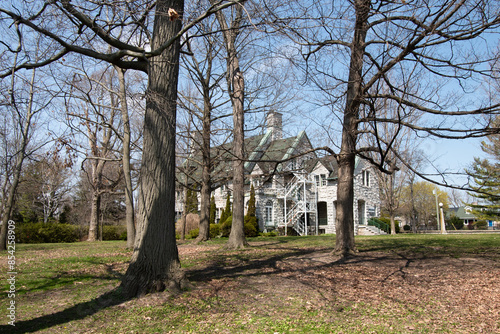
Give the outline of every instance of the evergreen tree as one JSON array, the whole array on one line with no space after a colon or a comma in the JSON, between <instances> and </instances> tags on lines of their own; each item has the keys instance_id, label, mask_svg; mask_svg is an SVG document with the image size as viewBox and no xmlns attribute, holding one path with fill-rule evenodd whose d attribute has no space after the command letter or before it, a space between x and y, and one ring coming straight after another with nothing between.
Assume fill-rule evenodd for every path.
<instances>
[{"instance_id":1,"label":"evergreen tree","mask_svg":"<svg viewBox=\"0 0 500 334\"><path fill-rule=\"evenodd\" d=\"M246 236L254 236L258 235L259 228L257 219L256 214L256 209L255 190L253 185L251 185L250 194L250 198L248 204L247 213L244 218L244 227Z\"/></svg>"},{"instance_id":2,"label":"evergreen tree","mask_svg":"<svg viewBox=\"0 0 500 334\"><path fill-rule=\"evenodd\" d=\"M250 198L248 204L247 212L247 216L255 216L256 214L256 205L255 194L255 190L253 184L251 185L250 194Z\"/></svg>"},{"instance_id":3,"label":"evergreen tree","mask_svg":"<svg viewBox=\"0 0 500 334\"><path fill-rule=\"evenodd\" d=\"M230 193L228 193L227 196L226 204L225 208L222 212L220 219L220 223L224 223L224 222L228 217L232 216L231 204L230 199Z\"/></svg>"},{"instance_id":4,"label":"evergreen tree","mask_svg":"<svg viewBox=\"0 0 500 334\"><path fill-rule=\"evenodd\" d=\"M474 184L470 186L475 192L469 193L473 196L479 199L479 204L469 204L474 208L473 213L477 216L484 219L498 219L500 216L500 135L493 135L488 138L489 143L483 141L481 144L482 151L488 154L491 159L485 159L475 158L470 170L466 170L467 174L472 177Z\"/></svg>"},{"instance_id":5,"label":"evergreen tree","mask_svg":"<svg viewBox=\"0 0 500 334\"><path fill-rule=\"evenodd\" d=\"M214 195L212 195L210 203L210 224L215 224L216 212L216 206L215 199Z\"/></svg>"},{"instance_id":6,"label":"evergreen tree","mask_svg":"<svg viewBox=\"0 0 500 334\"><path fill-rule=\"evenodd\" d=\"M197 192L190 189L188 189L187 194L187 213L192 213L197 214L198 212L198 201Z\"/></svg>"}]
</instances>

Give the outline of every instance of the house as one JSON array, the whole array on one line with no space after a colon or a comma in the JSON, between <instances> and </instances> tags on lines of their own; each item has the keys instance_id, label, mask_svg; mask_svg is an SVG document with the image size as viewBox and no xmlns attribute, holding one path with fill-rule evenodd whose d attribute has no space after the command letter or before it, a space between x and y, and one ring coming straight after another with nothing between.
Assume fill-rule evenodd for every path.
<instances>
[{"instance_id":1,"label":"house","mask_svg":"<svg viewBox=\"0 0 500 334\"><path fill-rule=\"evenodd\" d=\"M283 233L294 233L299 235L335 233L336 203L338 180L338 170L336 161L333 156L318 157L305 131L301 131L294 137L282 138L282 115L277 112L270 112L267 117L267 128L264 134L245 139L246 160L245 165L245 203L248 203L251 185L254 185L256 201L256 213L261 231L279 230ZM380 212L380 201L377 180L371 166L367 161L357 158L355 167L354 200L355 232L364 227L370 217L378 216ZM225 206L227 196L232 194L230 143L213 149L213 155L220 157L213 170L213 178L216 189L213 193L217 207L216 218L220 217L222 210ZM177 191L176 212L182 213L182 191ZM196 167L192 167L190 177L194 179L199 178L200 173Z\"/></svg>"},{"instance_id":2,"label":"house","mask_svg":"<svg viewBox=\"0 0 500 334\"><path fill-rule=\"evenodd\" d=\"M464 224L464 229L474 229L474 223L479 220L474 214L472 206L461 206L459 207L455 207L448 210L447 216L456 216L462 220ZM500 229L500 222L491 220L487 220L487 228L493 230Z\"/></svg>"}]
</instances>

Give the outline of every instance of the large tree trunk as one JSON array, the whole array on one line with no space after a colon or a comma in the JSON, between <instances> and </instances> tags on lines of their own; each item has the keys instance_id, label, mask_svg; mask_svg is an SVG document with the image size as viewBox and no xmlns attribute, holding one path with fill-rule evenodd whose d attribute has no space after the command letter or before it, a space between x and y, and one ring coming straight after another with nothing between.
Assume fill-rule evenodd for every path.
<instances>
[{"instance_id":1,"label":"large tree trunk","mask_svg":"<svg viewBox=\"0 0 500 334\"><path fill-rule=\"evenodd\" d=\"M99 221L101 210L101 194L99 189L93 189L92 194L91 212L89 228L89 233L87 241L95 241L99 240Z\"/></svg>"},{"instance_id":2,"label":"large tree trunk","mask_svg":"<svg viewBox=\"0 0 500 334\"><path fill-rule=\"evenodd\" d=\"M148 71L149 76L144 128L144 137L141 173L141 184L137 220L138 220L134 250L131 261L122 283L125 293L130 296L137 296L152 292L162 291L166 289L178 290L186 281L185 276L180 266L175 236L175 145L177 89L179 66L180 41L178 39L158 56L150 60ZM167 14L170 7L179 13L183 12L184 0L157 1L153 33L152 50L157 48L181 30L181 20L170 21Z\"/></svg>"},{"instance_id":3,"label":"large tree trunk","mask_svg":"<svg viewBox=\"0 0 500 334\"><path fill-rule=\"evenodd\" d=\"M100 160L96 159L92 161L92 194L91 213L89 227L89 232L87 241L95 241L99 240L99 222L101 214L102 183L103 173L105 162L104 160ZM99 155L96 138L91 137L90 143L95 158ZM106 140L103 141L106 143Z\"/></svg>"},{"instance_id":4,"label":"large tree trunk","mask_svg":"<svg viewBox=\"0 0 500 334\"><path fill-rule=\"evenodd\" d=\"M233 173L233 214L231 231L229 237L226 247L232 249L244 248L247 244L244 233L244 151L243 153L244 131L243 94L243 75L239 72L234 79L234 81L238 88L235 91L233 100L234 138L233 148L234 152Z\"/></svg>"},{"instance_id":5,"label":"large tree trunk","mask_svg":"<svg viewBox=\"0 0 500 334\"><path fill-rule=\"evenodd\" d=\"M367 23L371 4L370 0L356 0L355 5L356 19L354 35L351 47L351 58L344 115L341 148L337 159L339 168L338 173L339 179L337 197L338 208L336 222L336 243L334 252L343 256L347 255L356 251L354 239L354 183L353 185L356 153L357 132L358 126L359 110L362 97L363 61L365 46L365 40L368 27Z\"/></svg>"},{"instance_id":6,"label":"large tree trunk","mask_svg":"<svg viewBox=\"0 0 500 334\"><path fill-rule=\"evenodd\" d=\"M123 138L122 161L122 166L124 174L125 184L125 194L126 216L127 238L127 248L133 248L135 240L135 225L134 212L133 191L130 160L130 148L131 136L130 125L127 101L126 87L124 74L124 70L117 67L115 67L118 74L120 87L120 103L123 126Z\"/></svg>"}]
</instances>

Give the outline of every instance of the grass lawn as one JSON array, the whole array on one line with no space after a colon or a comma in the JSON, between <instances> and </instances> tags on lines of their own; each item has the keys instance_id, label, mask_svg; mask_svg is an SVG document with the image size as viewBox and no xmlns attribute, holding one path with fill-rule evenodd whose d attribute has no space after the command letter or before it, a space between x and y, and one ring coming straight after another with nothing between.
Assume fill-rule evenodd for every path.
<instances>
[{"instance_id":1,"label":"grass lawn","mask_svg":"<svg viewBox=\"0 0 500 334\"><path fill-rule=\"evenodd\" d=\"M186 241L178 245L181 262L192 285L190 289L177 296L165 292L125 301L118 288L132 253L125 248L125 242L107 242L63 244L16 244L16 297L8 298L8 261L6 252L0 255L0 268L2 281L0 333L256 333L500 333L500 234L450 235L408 235L357 237L358 255L341 261L330 253L335 241L334 236L249 238L250 247L240 251L223 251L224 239L217 239L198 246ZM16 300L16 327L8 326L7 309L11 300Z\"/></svg>"}]
</instances>

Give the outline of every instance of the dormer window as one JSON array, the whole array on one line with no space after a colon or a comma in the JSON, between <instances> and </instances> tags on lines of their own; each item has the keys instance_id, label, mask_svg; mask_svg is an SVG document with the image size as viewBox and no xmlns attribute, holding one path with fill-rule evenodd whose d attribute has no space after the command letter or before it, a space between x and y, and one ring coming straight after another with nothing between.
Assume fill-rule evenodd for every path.
<instances>
[{"instance_id":1,"label":"dormer window","mask_svg":"<svg viewBox=\"0 0 500 334\"><path fill-rule=\"evenodd\" d=\"M322 186L326 186L327 184L326 174L321 174L321 184Z\"/></svg>"}]
</instances>

